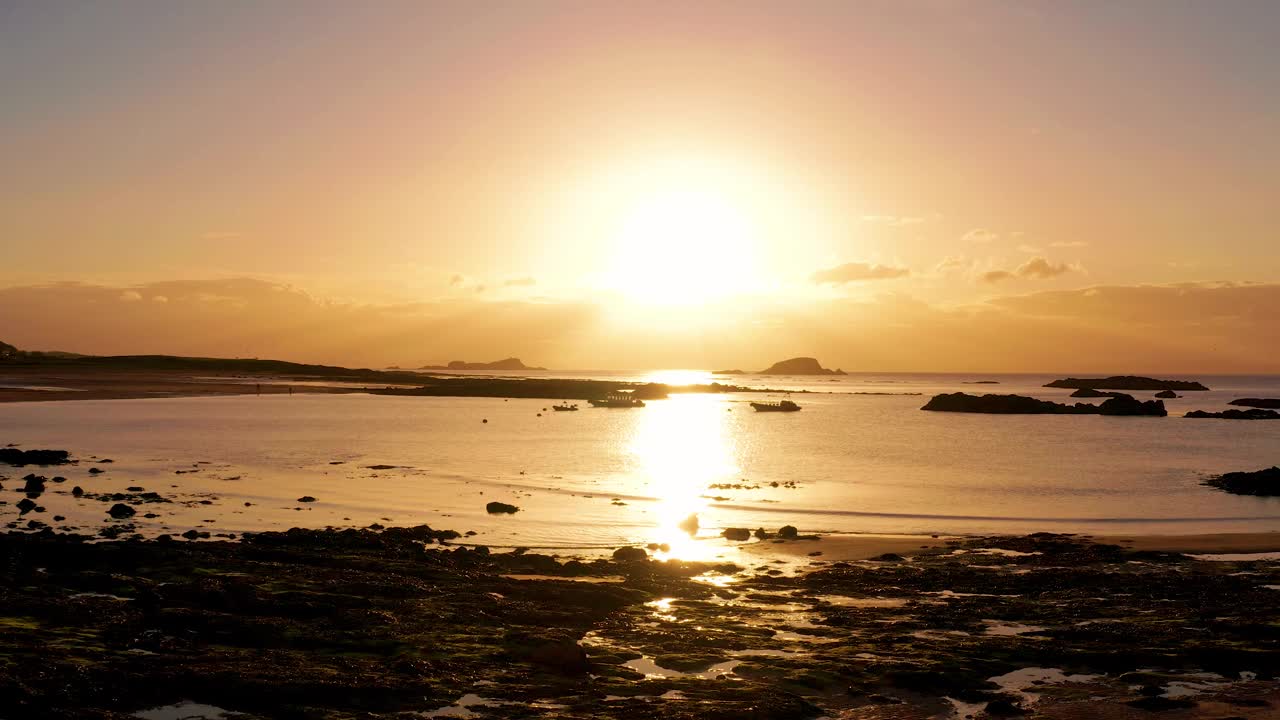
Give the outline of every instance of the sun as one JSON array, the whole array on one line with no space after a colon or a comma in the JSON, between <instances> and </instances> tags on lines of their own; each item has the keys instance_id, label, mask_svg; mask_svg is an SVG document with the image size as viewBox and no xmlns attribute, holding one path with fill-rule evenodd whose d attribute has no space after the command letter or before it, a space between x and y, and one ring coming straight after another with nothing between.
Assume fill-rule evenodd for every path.
<instances>
[{"instance_id":1,"label":"sun","mask_svg":"<svg viewBox=\"0 0 1280 720\"><path fill-rule=\"evenodd\" d=\"M701 305L753 290L759 283L759 232L749 204L731 193L730 183L697 178L671 179L661 187L644 190L622 205L611 233L612 256L605 274L605 286L643 304L678 306Z\"/></svg>"}]
</instances>

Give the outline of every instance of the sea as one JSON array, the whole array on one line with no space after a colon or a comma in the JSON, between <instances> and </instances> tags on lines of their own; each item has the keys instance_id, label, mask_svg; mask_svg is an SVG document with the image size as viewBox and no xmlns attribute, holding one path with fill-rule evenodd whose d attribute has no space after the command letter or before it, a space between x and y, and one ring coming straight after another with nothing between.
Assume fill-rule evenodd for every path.
<instances>
[{"instance_id":1,"label":"sea","mask_svg":"<svg viewBox=\"0 0 1280 720\"><path fill-rule=\"evenodd\" d=\"M554 412L552 400L391 396L363 394L293 394L12 403L0 405L0 444L69 450L81 462L64 468L0 468L0 523L37 519L60 531L97 533L106 524L110 493L157 492L173 501L138 505L133 530L147 536L197 531L231 534L298 527L354 527L427 524L468 533L462 540L495 548L524 547L566 553L632 544L666 543L674 556L714 555L724 528L891 534L990 534L1046 531L1091 534L1195 534L1280 530L1280 498L1234 496L1202 484L1208 475L1280 465L1280 422L1183 418L1192 409L1219 410L1240 397L1280 397L1280 376L1195 376L1213 389L1166 401L1169 418L936 413L919 409L936 392L1013 393L1066 402L1071 391L1042 387L1059 375L857 374L835 377L715 376L695 370L653 373L537 373L546 376L680 383L721 382L775 390L768 393L677 393L639 408ZM63 478L38 499L45 512L18 516L20 477L31 471ZM759 413L748 403L788 398L803 406L799 413ZM490 514L485 505L494 501L516 505L516 514ZM76 485L93 497L75 498ZM687 533L693 515L699 530Z\"/></svg>"}]
</instances>

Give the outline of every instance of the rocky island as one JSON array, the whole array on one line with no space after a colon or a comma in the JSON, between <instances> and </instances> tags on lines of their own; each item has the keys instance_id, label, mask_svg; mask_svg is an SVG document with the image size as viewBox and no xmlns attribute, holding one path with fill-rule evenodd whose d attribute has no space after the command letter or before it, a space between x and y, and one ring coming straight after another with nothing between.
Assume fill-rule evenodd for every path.
<instances>
[{"instance_id":1,"label":"rocky island","mask_svg":"<svg viewBox=\"0 0 1280 720\"><path fill-rule=\"evenodd\" d=\"M1280 467L1273 467L1251 472L1231 472L1209 478L1202 484L1220 489L1233 494L1259 496L1280 496Z\"/></svg>"},{"instance_id":2,"label":"rocky island","mask_svg":"<svg viewBox=\"0 0 1280 720\"><path fill-rule=\"evenodd\" d=\"M777 362L759 373L763 375L847 375L842 369L833 370L822 367L816 358L808 357L797 357Z\"/></svg>"},{"instance_id":3,"label":"rocky island","mask_svg":"<svg viewBox=\"0 0 1280 720\"><path fill-rule=\"evenodd\" d=\"M1075 389L1145 391L1173 390L1178 391L1206 391L1210 389L1199 382L1178 380L1163 380L1138 376L1113 376L1105 378L1070 378L1054 380L1043 387Z\"/></svg>"},{"instance_id":4,"label":"rocky island","mask_svg":"<svg viewBox=\"0 0 1280 720\"><path fill-rule=\"evenodd\" d=\"M431 365L423 366L421 370L482 370L505 371L544 371L548 368L527 366L518 358L513 357L490 362L471 362L456 360L450 362L444 366L435 366Z\"/></svg>"},{"instance_id":5,"label":"rocky island","mask_svg":"<svg viewBox=\"0 0 1280 720\"><path fill-rule=\"evenodd\" d=\"M1230 409L1218 412L1214 412L1199 410L1190 411L1183 416L1187 418L1206 419L1227 419L1250 420L1280 419L1280 412L1273 410L1258 408L1253 408L1245 410Z\"/></svg>"},{"instance_id":6,"label":"rocky island","mask_svg":"<svg viewBox=\"0 0 1280 720\"><path fill-rule=\"evenodd\" d=\"M1041 400L1026 396L989 394L981 396L958 393L936 395L921 409L928 411L997 414L1090 414L1114 416L1144 416L1163 417L1167 415L1163 402L1158 400L1140 401L1128 395L1117 394L1098 405L1079 403L1072 405Z\"/></svg>"},{"instance_id":7,"label":"rocky island","mask_svg":"<svg viewBox=\"0 0 1280 720\"><path fill-rule=\"evenodd\" d=\"M1271 409L1280 409L1280 398L1244 398L1230 401L1229 405L1245 407Z\"/></svg>"}]
</instances>

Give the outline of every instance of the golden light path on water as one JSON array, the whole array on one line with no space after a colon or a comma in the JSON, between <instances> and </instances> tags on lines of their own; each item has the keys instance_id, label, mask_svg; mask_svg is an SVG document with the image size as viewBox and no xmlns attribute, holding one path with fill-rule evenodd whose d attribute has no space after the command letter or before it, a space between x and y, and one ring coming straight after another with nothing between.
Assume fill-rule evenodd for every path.
<instances>
[{"instance_id":1,"label":"golden light path on water","mask_svg":"<svg viewBox=\"0 0 1280 720\"><path fill-rule=\"evenodd\" d=\"M708 504L709 484L735 481L739 472L736 442L730 426L731 414L719 395L674 393L666 400L651 402L643 411L630 442L629 449L638 466L644 486L644 494L659 498L653 542L671 546L664 556L693 560L710 559L724 547L719 544L697 540L680 525L691 515L703 513Z\"/></svg>"}]
</instances>

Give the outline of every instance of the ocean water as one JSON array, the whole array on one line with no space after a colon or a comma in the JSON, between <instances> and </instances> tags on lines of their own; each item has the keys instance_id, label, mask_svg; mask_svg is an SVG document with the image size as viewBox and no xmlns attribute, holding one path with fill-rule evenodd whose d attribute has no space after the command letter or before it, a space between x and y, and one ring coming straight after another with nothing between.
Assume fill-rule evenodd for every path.
<instances>
[{"instance_id":1,"label":"ocean water","mask_svg":"<svg viewBox=\"0 0 1280 720\"><path fill-rule=\"evenodd\" d=\"M292 395L0 404L0 444L67 449L83 461L77 466L42 469L1 467L0 523L17 519L18 478L30 471L68 477L40 497L46 512L22 517L97 531L110 504L70 496L75 484L90 492L121 492L135 486L173 496L178 502L139 506L138 529L148 535L194 528L236 533L265 529L422 523L476 533L475 541L496 546L583 548L666 541L690 557L715 542L692 540L675 526L696 513L705 539L733 526L878 533L997 533L1033 531L1164 534L1280 530L1280 499L1233 496L1201 485L1205 475L1280 464L1280 422L1185 419L1180 414L1192 409L1221 409L1238 396L1280 397L1278 377L1200 377L1214 390L1167 401L1170 418L986 415L924 412L918 409L936 392L1017 393L1065 402L1070 391L1040 387L1052 376L854 375L841 378L716 378L727 382L788 390L804 409L797 413L755 413L748 404L761 394L676 395L643 408L550 412L551 401L346 395ZM521 507L515 515L489 515L483 506L494 499ZM665 373L658 380L706 381L705 373ZM999 385L966 384L986 378Z\"/></svg>"}]
</instances>

